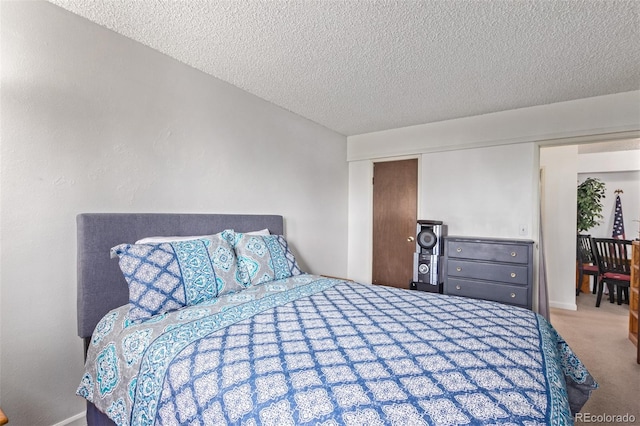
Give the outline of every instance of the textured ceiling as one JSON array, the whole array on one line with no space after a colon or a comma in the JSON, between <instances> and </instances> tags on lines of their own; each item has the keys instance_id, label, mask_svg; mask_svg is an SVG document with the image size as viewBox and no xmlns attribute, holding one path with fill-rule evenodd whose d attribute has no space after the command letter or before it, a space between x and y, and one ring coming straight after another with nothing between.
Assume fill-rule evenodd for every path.
<instances>
[{"instance_id":1,"label":"textured ceiling","mask_svg":"<svg viewBox=\"0 0 640 426\"><path fill-rule=\"evenodd\" d=\"M582 0L560 1L459 1L303 0L279 1L235 0L231 1L89 0L49 0L55 4L293 112L343 134L351 135L506 110L640 89L640 2Z\"/></svg>"}]
</instances>

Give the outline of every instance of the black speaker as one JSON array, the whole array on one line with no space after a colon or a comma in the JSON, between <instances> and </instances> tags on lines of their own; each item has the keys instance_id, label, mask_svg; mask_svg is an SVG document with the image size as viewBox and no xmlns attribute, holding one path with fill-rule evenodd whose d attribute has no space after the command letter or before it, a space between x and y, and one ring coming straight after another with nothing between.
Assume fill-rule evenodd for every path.
<instances>
[{"instance_id":1,"label":"black speaker","mask_svg":"<svg viewBox=\"0 0 640 426\"><path fill-rule=\"evenodd\" d=\"M443 237L446 236L447 228L441 221L423 220L417 221L416 253L414 255L414 264L413 279L410 288L425 291L439 293L443 293L441 266L443 262Z\"/></svg>"},{"instance_id":2,"label":"black speaker","mask_svg":"<svg viewBox=\"0 0 640 426\"><path fill-rule=\"evenodd\" d=\"M444 247L442 237L446 235L446 230L447 226L441 221L423 220L418 220L417 223L416 252L421 254L434 255L442 255Z\"/></svg>"}]
</instances>

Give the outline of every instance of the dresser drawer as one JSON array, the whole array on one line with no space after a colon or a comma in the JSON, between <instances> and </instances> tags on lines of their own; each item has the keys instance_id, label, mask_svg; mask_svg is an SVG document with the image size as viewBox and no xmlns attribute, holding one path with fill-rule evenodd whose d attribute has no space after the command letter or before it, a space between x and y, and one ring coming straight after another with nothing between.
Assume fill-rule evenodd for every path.
<instances>
[{"instance_id":1,"label":"dresser drawer","mask_svg":"<svg viewBox=\"0 0 640 426\"><path fill-rule=\"evenodd\" d=\"M505 264L480 262L453 259L449 258L447 261L447 270L446 272L449 277L459 277L474 278L484 280L496 281L513 284L527 285L529 280L528 265Z\"/></svg>"},{"instance_id":2,"label":"dresser drawer","mask_svg":"<svg viewBox=\"0 0 640 426\"><path fill-rule=\"evenodd\" d=\"M468 280L454 278L450 278L447 283L445 290L446 294L494 301L526 307L528 307L528 291L527 287L493 283Z\"/></svg>"},{"instance_id":3,"label":"dresser drawer","mask_svg":"<svg viewBox=\"0 0 640 426\"><path fill-rule=\"evenodd\" d=\"M527 264L529 260L529 245L525 244L506 244L479 242L467 240L468 241L446 240L446 252L448 257L453 258L462 258L501 262L505 262Z\"/></svg>"}]
</instances>

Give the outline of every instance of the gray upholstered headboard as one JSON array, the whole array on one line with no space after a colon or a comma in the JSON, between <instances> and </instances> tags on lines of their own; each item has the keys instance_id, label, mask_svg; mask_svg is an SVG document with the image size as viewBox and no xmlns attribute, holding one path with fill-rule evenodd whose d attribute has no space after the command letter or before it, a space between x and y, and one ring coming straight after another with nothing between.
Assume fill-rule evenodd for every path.
<instances>
[{"instance_id":1,"label":"gray upholstered headboard","mask_svg":"<svg viewBox=\"0 0 640 426\"><path fill-rule=\"evenodd\" d=\"M194 214L140 214L118 213L86 213L77 215L77 313L78 335L83 338L90 337L99 320L110 310L128 303L128 287L120 271L117 260L110 258L110 248L122 243L132 243L141 238L153 236L176 236L209 235L228 229L233 229L239 232L247 232L268 228L272 234L284 234L284 217L277 215Z\"/></svg>"}]
</instances>

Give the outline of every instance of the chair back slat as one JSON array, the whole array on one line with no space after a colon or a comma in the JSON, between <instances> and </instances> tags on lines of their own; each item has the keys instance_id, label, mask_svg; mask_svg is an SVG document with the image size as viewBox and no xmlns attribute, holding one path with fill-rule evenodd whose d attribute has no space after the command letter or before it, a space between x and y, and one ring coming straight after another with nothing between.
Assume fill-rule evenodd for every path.
<instances>
[{"instance_id":1,"label":"chair back slat","mask_svg":"<svg viewBox=\"0 0 640 426\"><path fill-rule=\"evenodd\" d=\"M598 267L601 274L608 273L614 273L630 275L630 263L631 241L627 240L622 240L610 238L591 238L592 245Z\"/></svg>"},{"instance_id":2,"label":"chair back slat","mask_svg":"<svg viewBox=\"0 0 640 426\"><path fill-rule=\"evenodd\" d=\"M591 235L583 235L579 234L577 242L577 259L580 264L595 264L595 258L592 247L591 242Z\"/></svg>"}]
</instances>

